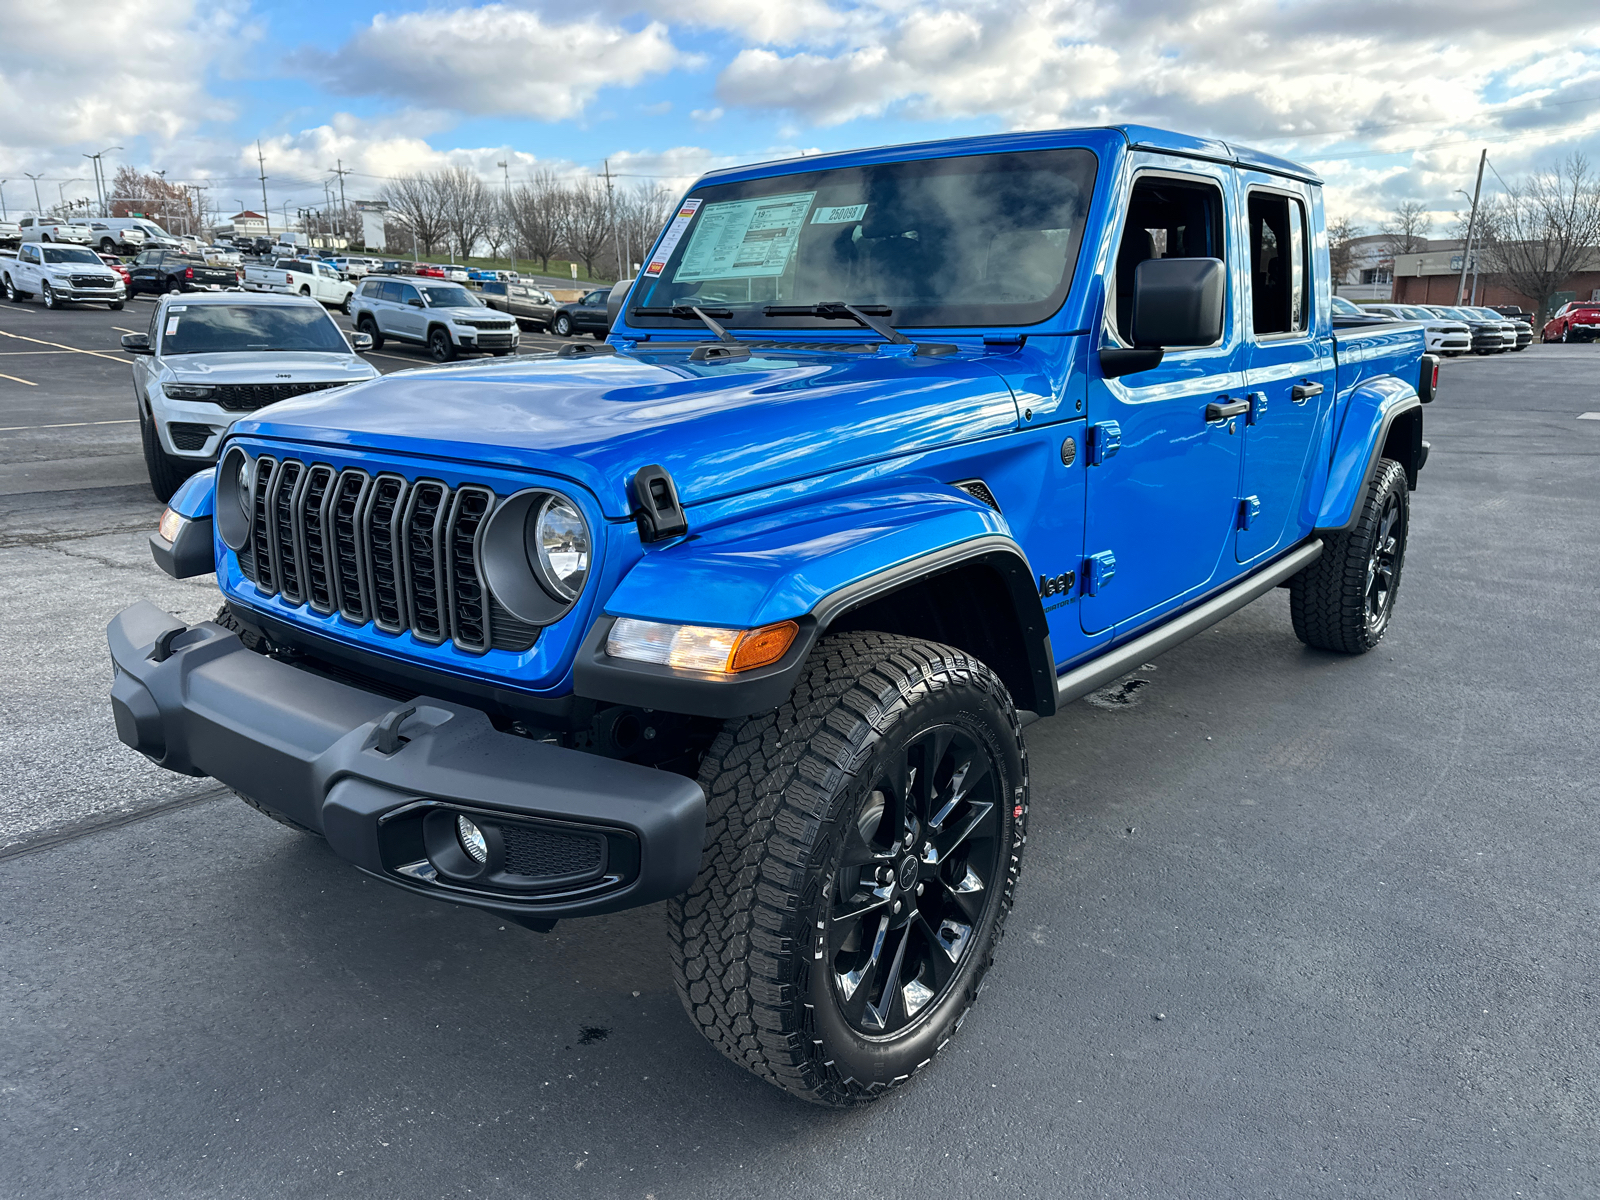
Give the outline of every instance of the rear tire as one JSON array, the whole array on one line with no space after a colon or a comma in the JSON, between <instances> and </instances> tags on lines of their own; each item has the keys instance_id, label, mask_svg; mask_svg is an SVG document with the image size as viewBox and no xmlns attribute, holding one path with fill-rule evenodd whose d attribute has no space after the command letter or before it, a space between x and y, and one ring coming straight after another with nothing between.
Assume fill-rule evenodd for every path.
<instances>
[{"instance_id":1,"label":"rear tire","mask_svg":"<svg viewBox=\"0 0 1600 1200\"><path fill-rule=\"evenodd\" d=\"M165 505L184 481L198 469L198 465L192 466L167 454L162 448L152 420L141 403L139 411L140 434L149 480L155 497Z\"/></svg>"},{"instance_id":2,"label":"rear tire","mask_svg":"<svg viewBox=\"0 0 1600 1200\"><path fill-rule=\"evenodd\" d=\"M703 761L699 777L708 797L707 835L700 873L686 893L667 904L675 984L688 1015L719 1051L760 1078L813 1103L839 1108L875 1099L925 1067L953 1036L978 994L1011 905L1023 848L1028 798L1027 757L1016 712L1006 688L985 664L949 646L881 633L855 632L825 639L816 647L792 696L774 713L728 721Z\"/></svg>"},{"instance_id":3,"label":"rear tire","mask_svg":"<svg viewBox=\"0 0 1600 1200\"><path fill-rule=\"evenodd\" d=\"M340 311L347 316L351 315L353 308L353 293L346 295L340 307Z\"/></svg>"},{"instance_id":4,"label":"rear tire","mask_svg":"<svg viewBox=\"0 0 1600 1200\"><path fill-rule=\"evenodd\" d=\"M1409 523L1409 494L1405 472L1397 461L1382 459L1366 490L1353 527L1325 538L1322 556L1290 580L1291 617L1297 637L1310 647L1348 654L1363 654L1378 645L1390 624L1401 580Z\"/></svg>"},{"instance_id":5,"label":"rear tire","mask_svg":"<svg viewBox=\"0 0 1600 1200\"><path fill-rule=\"evenodd\" d=\"M572 332L572 325L569 316L563 313L557 315L551 327L551 331L557 336L564 337L570 336Z\"/></svg>"},{"instance_id":6,"label":"rear tire","mask_svg":"<svg viewBox=\"0 0 1600 1200\"><path fill-rule=\"evenodd\" d=\"M357 323L357 331L366 333L372 340L372 350L381 352L385 343L384 335L380 332L375 320L369 315L364 315Z\"/></svg>"}]
</instances>

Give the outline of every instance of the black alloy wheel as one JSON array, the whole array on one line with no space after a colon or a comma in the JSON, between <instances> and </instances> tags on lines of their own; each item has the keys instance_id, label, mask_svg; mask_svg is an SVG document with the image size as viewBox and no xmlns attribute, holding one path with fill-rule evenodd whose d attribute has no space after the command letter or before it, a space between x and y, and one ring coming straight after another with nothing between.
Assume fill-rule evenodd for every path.
<instances>
[{"instance_id":1,"label":"black alloy wheel","mask_svg":"<svg viewBox=\"0 0 1600 1200\"><path fill-rule=\"evenodd\" d=\"M429 335L427 346L430 356L436 361L442 363L452 361L456 356L456 349L450 334L444 328L435 328Z\"/></svg>"},{"instance_id":2,"label":"black alloy wheel","mask_svg":"<svg viewBox=\"0 0 1600 1200\"><path fill-rule=\"evenodd\" d=\"M1400 495L1392 491L1385 495L1367 565L1366 596L1366 620L1370 640L1375 642L1383 635L1391 616L1404 540L1406 515Z\"/></svg>"},{"instance_id":3,"label":"black alloy wheel","mask_svg":"<svg viewBox=\"0 0 1600 1200\"><path fill-rule=\"evenodd\" d=\"M1002 852L996 785L999 775L993 751L957 725L938 725L914 734L882 761L849 828L837 870L831 879L824 956L840 1015L853 1031L870 1038L899 1034L945 996L974 946L973 932L982 926L996 895Z\"/></svg>"},{"instance_id":4,"label":"black alloy wheel","mask_svg":"<svg viewBox=\"0 0 1600 1200\"><path fill-rule=\"evenodd\" d=\"M357 331L365 333L372 339L371 350L380 351L384 348L385 342L384 335L380 332L374 318L369 314L365 314L357 321Z\"/></svg>"}]
</instances>

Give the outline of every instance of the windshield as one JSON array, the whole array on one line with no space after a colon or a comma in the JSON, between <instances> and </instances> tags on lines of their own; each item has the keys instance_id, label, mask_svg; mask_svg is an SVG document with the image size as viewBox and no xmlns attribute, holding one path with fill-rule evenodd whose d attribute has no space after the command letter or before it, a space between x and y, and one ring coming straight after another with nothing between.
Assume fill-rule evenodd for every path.
<instances>
[{"instance_id":1,"label":"windshield","mask_svg":"<svg viewBox=\"0 0 1600 1200\"><path fill-rule=\"evenodd\" d=\"M813 317L763 317L762 306L833 303L890 307L896 326L1015 324L1039 322L1060 308L1071 283L1096 171L1095 157L1085 149L1063 149L866 165L698 187L680 207L631 297L635 307L688 305L734 308L733 326L827 325ZM674 321L630 316L630 322L659 327Z\"/></svg>"},{"instance_id":2,"label":"windshield","mask_svg":"<svg viewBox=\"0 0 1600 1200\"><path fill-rule=\"evenodd\" d=\"M1339 296L1332 296L1332 312L1339 315L1363 315L1361 309L1351 301Z\"/></svg>"},{"instance_id":3,"label":"windshield","mask_svg":"<svg viewBox=\"0 0 1600 1200\"><path fill-rule=\"evenodd\" d=\"M458 286L424 286L419 288L424 298L424 303L430 307L451 308L467 308L480 306L480 302L467 290Z\"/></svg>"},{"instance_id":4,"label":"windshield","mask_svg":"<svg viewBox=\"0 0 1600 1200\"><path fill-rule=\"evenodd\" d=\"M163 355L270 351L350 353L350 348L334 321L319 306L271 304L174 304L166 310L161 351Z\"/></svg>"},{"instance_id":5,"label":"windshield","mask_svg":"<svg viewBox=\"0 0 1600 1200\"><path fill-rule=\"evenodd\" d=\"M95 253L86 249L76 248L63 248L45 245L42 249L45 263L87 263L97 265L103 265Z\"/></svg>"},{"instance_id":6,"label":"windshield","mask_svg":"<svg viewBox=\"0 0 1600 1200\"><path fill-rule=\"evenodd\" d=\"M1486 308L1474 308L1470 310L1481 316L1485 319L1500 322L1508 321L1509 319L1502 314Z\"/></svg>"},{"instance_id":7,"label":"windshield","mask_svg":"<svg viewBox=\"0 0 1600 1200\"><path fill-rule=\"evenodd\" d=\"M1412 318L1427 321L1436 321L1439 319L1438 315L1426 309L1416 306L1407 306L1402 311Z\"/></svg>"}]
</instances>

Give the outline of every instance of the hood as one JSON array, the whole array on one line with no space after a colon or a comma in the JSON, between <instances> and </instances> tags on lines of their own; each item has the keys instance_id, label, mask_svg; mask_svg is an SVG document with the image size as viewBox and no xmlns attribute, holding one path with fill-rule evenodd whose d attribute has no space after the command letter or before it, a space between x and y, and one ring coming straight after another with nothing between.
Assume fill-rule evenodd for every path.
<instances>
[{"instance_id":1,"label":"hood","mask_svg":"<svg viewBox=\"0 0 1600 1200\"><path fill-rule=\"evenodd\" d=\"M670 471L685 506L901 454L999 434L1016 427L1019 414L1010 390L977 349L943 357L908 356L899 347L875 353L758 350L743 363L705 364L689 362L686 343L585 360L550 358L402 372L348 390L285 401L235 426L235 432L533 470L574 480L594 492L609 518L629 515L628 482L642 466L657 464Z\"/></svg>"},{"instance_id":2,"label":"hood","mask_svg":"<svg viewBox=\"0 0 1600 1200\"><path fill-rule=\"evenodd\" d=\"M217 353L178 355L163 359L163 364L176 380L204 384L323 382L336 380L356 382L373 378L377 375L375 368L354 354L281 352L277 353Z\"/></svg>"}]
</instances>

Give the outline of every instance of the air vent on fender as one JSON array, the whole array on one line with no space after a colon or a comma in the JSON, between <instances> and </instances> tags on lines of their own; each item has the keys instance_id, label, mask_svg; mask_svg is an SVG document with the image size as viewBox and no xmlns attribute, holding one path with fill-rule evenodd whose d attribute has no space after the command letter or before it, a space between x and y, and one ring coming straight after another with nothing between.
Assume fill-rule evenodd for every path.
<instances>
[{"instance_id":1,"label":"air vent on fender","mask_svg":"<svg viewBox=\"0 0 1600 1200\"><path fill-rule=\"evenodd\" d=\"M992 492L982 480L977 479L954 482L953 486L967 493L996 511L1000 511L1000 506Z\"/></svg>"}]
</instances>

